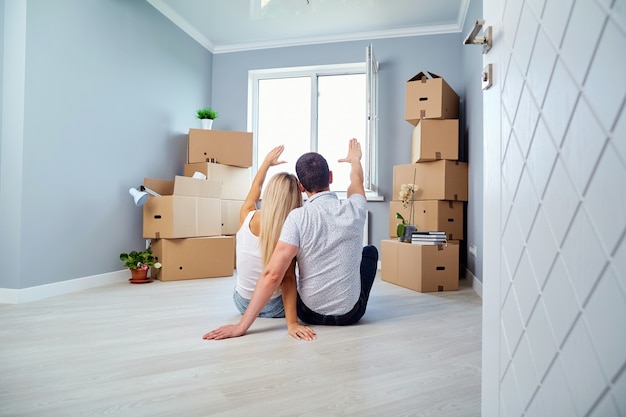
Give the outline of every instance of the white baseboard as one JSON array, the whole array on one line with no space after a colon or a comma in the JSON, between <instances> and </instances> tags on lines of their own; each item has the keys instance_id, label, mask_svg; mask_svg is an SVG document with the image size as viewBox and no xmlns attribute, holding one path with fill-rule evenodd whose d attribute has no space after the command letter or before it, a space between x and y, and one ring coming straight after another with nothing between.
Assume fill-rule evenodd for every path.
<instances>
[{"instance_id":1,"label":"white baseboard","mask_svg":"<svg viewBox=\"0 0 626 417\"><path fill-rule=\"evenodd\" d=\"M46 298L70 293L100 286L127 281L129 278L129 273L128 268L124 270L80 278L48 284L21 289L14 289L0 288L0 304L15 304L34 301Z\"/></svg>"},{"instance_id":2,"label":"white baseboard","mask_svg":"<svg viewBox=\"0 0 626 417\"><path fill-rule=\"evenodd\" d=\"M475 276L473 274L469 269L466 269L466 276L472 280L472 287L475 292L482 298L482 289L483 285L481 281Z\"/></svg>"}]
</instances>

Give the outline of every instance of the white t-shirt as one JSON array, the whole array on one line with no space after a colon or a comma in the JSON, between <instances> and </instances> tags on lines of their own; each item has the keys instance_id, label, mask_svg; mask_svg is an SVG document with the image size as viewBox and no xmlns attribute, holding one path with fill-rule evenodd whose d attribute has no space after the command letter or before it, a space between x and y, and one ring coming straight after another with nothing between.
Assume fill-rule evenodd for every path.
<instances>
[{"instance_id":1,"label":"white t-shirt","mask_svg":"<svg viewBox=\"0 0 626 417\"><path fill-rule=\"evenodd\" d=\"M340 315L351 311L360 296L360 265L362 257L363 228L366 217L366 198L359 194L354 194L345 200L339 200L334 192L320 192L308 199L302 207L292 210L288 216L281 232L280 241L299 247L297 258L299 273L298 292L305 305L315 312L325 315Z\"/></svg>"}]
</instances>

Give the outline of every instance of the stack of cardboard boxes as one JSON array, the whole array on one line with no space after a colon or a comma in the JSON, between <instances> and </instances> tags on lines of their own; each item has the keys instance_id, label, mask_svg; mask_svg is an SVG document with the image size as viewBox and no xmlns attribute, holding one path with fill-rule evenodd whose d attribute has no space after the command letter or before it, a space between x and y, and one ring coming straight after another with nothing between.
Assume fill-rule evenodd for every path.
<instances>
[{"instance_id":1,"label":"stack of cardboard boxes","mask_svg":"<svg viewBox=\"0 0 626 417\"><path fill-rule=\"evenodd\" d=\"M406 100L405 119L415 126L411 139L411 164L393 166L393 195L397 199L402 184L415 184L419 187L413 196L415 201L405 207L402 201L396 200L390 202L389 219L389 236L394 239L381 241L381 276L383 280L420 292L458 290L460 252L459 241L464 239L464 204L468 199L468 163L458 161L459 149L459 97L444 79L434 74L420 73L406 83ZM447 245L422 245L400 242L396 236L397 219L395 213L399 213L421 231L444 231L447 238Z\"/></svg>"},{"instance_id":2,"label":"stack of cardboard boxes","mask_svg":"<svg viewBox=\"0 0 626 417\"><path fill-rule=\"evenodd\" d=\"M162 264L162 269L152 269L151 276L162 281L231 276L235 265L235 236L238 226L240 208L250 188L252 159L252 133L242 132L194 129L190 129L188 139L188 161L184 167L184 176L176 176L174 181L144 178L144 186L159 194L161 197L150 197L143 207L143 237L151 240L152 252ZM193 178L196 172L201 172L206 179Z\"/></svg>"}]
</instances>

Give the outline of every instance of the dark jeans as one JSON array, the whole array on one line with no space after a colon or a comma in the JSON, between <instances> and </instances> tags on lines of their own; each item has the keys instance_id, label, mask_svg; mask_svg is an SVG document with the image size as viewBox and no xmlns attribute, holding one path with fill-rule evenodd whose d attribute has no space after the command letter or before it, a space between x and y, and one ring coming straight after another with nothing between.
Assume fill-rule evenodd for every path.
<instances>
[{"instance_id":1,"label":"dark jeans","mask_svg":"<svg viewBox=\"0 0 626 417\"><path fill-rule=\"evenodd\" d=\"M315 312L308 308L302 301L299 294L297 298L297 314L300 319L306 323L311 324L344 326L357 323L365 313L370 292L373 284L377 269L378 255L377 247L369 245L364 247L362 253L362 258L360 266L361 284L361 290L360 297L351 311L341 315L323 315Z\"/></svg>"}]
</instances>

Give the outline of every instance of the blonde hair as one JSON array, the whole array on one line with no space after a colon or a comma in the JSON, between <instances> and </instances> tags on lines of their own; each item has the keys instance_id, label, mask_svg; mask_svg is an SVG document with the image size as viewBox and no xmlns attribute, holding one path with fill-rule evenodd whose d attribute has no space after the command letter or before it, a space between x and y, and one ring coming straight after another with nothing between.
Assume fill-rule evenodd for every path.
<instances>
[{"instance_id":1,"label":"blonde hair","mask_svg":"<svg viewBox=\"0 0 626 417\"><path fill-rule=\"evenodd\" d=\"M261 224L259 240L261 251L263 264L266 265L269 261L280 236L281 230L289 212L295 208L302 206L302 196L297 184L297 178L293 175L285 172L281 172L274 175L268 182L263 194L261 212Z\"/></svg>"}]
</instances>

